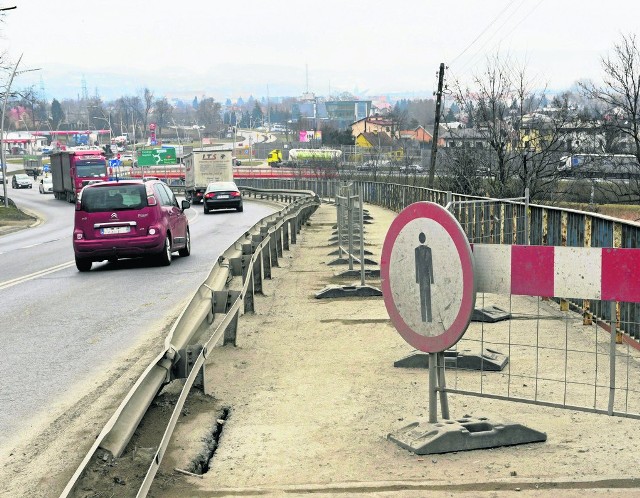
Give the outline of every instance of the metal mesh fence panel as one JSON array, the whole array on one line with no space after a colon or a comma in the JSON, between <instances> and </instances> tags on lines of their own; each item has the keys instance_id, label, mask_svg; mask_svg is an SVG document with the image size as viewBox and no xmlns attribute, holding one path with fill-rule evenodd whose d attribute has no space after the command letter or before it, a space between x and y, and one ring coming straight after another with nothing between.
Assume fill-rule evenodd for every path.
<instances>
[{"instance_id":1,"label":"metal mesh fence panel","mask_svg":"<svg viewBox=\"0 0 640 498\"><path fill-rule=\"evenodd\" d=\"M472 321L467 331L452 351L454 355L444 365L448 371L446 391L458 393L636 418L640 417L640 303L612 302L586 298L579 295L550 298L481 293L476 297L476 310L497 308L509 315L509 319L495 322ZM448 206L472 244L528 245L599 248L640 248L640 225L591 213L530 204L524 199L492 199L473 197L401 184L353 180L355 188L362 186L364 201L398 212L414 202L428 201ZM259 180L254 186L266 188L290 188L314 190L322 197L334 197L338 183L325 180L300 179L278 182ZM459 360L470 354L480 358L478 370L464 367ZM492 360L502 355L508 359L502 370L494 370ZM602 278L595 270L586 280Z\"/></svg>"}]
</instances>

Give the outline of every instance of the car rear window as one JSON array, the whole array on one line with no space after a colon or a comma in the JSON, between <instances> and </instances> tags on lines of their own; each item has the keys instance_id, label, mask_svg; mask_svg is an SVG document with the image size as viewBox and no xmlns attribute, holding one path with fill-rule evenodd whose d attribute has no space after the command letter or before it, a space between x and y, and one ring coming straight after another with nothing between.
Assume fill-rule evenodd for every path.
<instances>
[{"instance_id":1,"label":"car rear window","mask_svg":"<svg viewBox=\"0 0 640 498\"><path fill-rule=\"evenodd\" d=\"M140 209L147 206L147 194L144 185L140 184L134 185L122 185L104 186L89 188L85 188L82 193L81 206L82 210L89 212L95 212L134 209Z\"/></svg>"},{"instance_id":2,"label":"car rear window","mask_svg":"<svg viewBox=\"0 0 640 498\"><path fill-rule=\"evenodd\" d=\"M237 190L237 185L233 182L214 182L209 184L207 190L210 191L233 190Z\"/></svg>"}]
</instances>

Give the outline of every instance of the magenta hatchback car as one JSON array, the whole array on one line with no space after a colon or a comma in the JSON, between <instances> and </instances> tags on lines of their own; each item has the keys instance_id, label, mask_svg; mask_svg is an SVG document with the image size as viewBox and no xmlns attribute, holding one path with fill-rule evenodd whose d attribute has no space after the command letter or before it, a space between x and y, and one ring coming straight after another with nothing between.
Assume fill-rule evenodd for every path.
<instances>
[{"instance_id":1,"label":"magenta hatchback car","mask_svg":"<svg viewBox=\"0 0 640 498\"><path fill-rule=\"evenodd\" d=\"M181 256L190 256L191 244L188 220L184 211L190 207L190 203L185 200L179 205L172 191L165 183L156 180L145 182L134 180L93 183L83 188L76 206L73 240L73 244L77 269L82 272L90 271L93 261L115 261L119 258L146 257L154 258L161 265L170 265L173 252L178 251Z\"/></svg>"}]
</instances>

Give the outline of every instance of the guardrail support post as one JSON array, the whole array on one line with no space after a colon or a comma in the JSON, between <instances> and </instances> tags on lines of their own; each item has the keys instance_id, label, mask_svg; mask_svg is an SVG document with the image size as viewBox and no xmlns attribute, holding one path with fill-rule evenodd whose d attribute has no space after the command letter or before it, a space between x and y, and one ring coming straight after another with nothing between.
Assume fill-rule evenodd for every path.
<instances>
[{"instance_id":1,"label":"guardrail support post","mask_svg":"<svg viewBox=\"0 0 640 498\"><path fill-rule=\"evenodd\" d=\"M252 314L255 310L254 305L254 291L255 293L254 284L255 280L254 279L255 272L252 266L252 271L247 271L243 277L243 287L247 277L249 280L247 287L247 292L244 297L244 312L246 313L251 312Z\"/></svg>"},{"instance_id":2,"label":"guardrail support post","mask_svg":"<svg viewBox=\"0 0 640 498\"><path fill-rule=\"evenodd\" d=\"M295 217L290 220L291 226L291 230L290 228L291 236L291 244L297 244L298 216Z\"/></svg>"},{"instance_id":3,"label":"guardrail support post","mask_svg":"<svg viewBox=\"0 0 640 498\"><path fill-rule=\"evenodd\" d=\"M289 250L289 224L288 222L284 222L282 226L283 238L283 249L285 250Z\"/></svg>"},{"instance_id":4,"label":"guardrail support post","mask_svg":"<svg viewBox=\"0 0 640 498\"><path fill-rule=\"evenodd\" d=\"M214 291L212 299L212 313L228 313L228 311L237 298L241 295L241 291L227 290L221 291ZM236 343L237 327L239 314L238 310L224 332L223 346L232 343L235 347Z\"/></svg>"},{"instance_id":5,"label":"guardrail support post","mask_svg":"<svg viewBox=\"0 0 640 498\"><path fill-rule=\"evenodd\" d=\"M283 232L281 228L277 228L274 233L276 234L276 250L278 257L283 257L283 243L282 238Z\"/></svg>"},{"instance_id":6,"label":"guardrail support post","mask_svg":"<svg viewBox=\"0 0 640 498\"><path fill-rule=\"evenodd\" d=\"M277 267L279 266L278 259L277 244L275 239L276 235L276 231L275 230L270 233L269 246L269 250L271 257L271 266Z\"/></svg>"},{"instance_id":7,"label":"guardrail support post","mask_svg":"<svg viewBox=\"0 0 640 498\"><path fill-rule=\"evenodd\" d=\"M268 242L263 249L261 253L262 255L262 259L264 271L264 279L271 279L271 257L270 242Z\"/></svg>"},{"instance_id":8,"label":"guardrail support post","mask_svg":"<svg viewBox=\"0 0 640 498\"><path fill-rule=\"evenodd\" d=\"M203 349L202 344L194 344L188 345L185 348L178 351L179 359L176 363L173 370L174 376L173 378L187 378L190 374L197 359ZM205 364L203 364L194 382L194 386L204 389Z\"/></svg>"},{"instance_id":9,"label":"guardrail support post","mask_svg":"<svg viewBox=\"0 0 640 498\"><path fill-rule=\"evenodd\" d=\"M256 258L253 265L252 269L253 273L253 284L254 294L257 293L263 294L262 281L262 254L258 254Z\"/></svg>"}]
</instances>

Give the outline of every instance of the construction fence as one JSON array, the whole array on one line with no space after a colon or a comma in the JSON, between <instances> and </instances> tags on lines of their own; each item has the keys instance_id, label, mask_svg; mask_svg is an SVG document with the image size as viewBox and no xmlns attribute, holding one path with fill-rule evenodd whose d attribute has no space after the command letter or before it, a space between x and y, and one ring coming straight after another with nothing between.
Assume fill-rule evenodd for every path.
<instances>
[{"instance_id":1,"label":"construction fence","mask_svg":"<svg viewBox=\"0 0 640 498\"><path fill-rule=\"evenodd\" d=\"M452 350L446 352L444 369L448 370L446 392L456 393L635 418L640 418L640 303L602 300L586 294L548 297L477 292L473 319L465 334ZM634 249L640 247L640 225L598 214L528 203L527 199L493 199L474 197L408 185L354 180L352 184L357 191L362 187L363 201L399 212L414 202L427 201L446 206L459 222L470 243L506 246L539 246L569 248L597 248ZM334 180L310 179L245 179L238 182L246 187L313 190L322 198L335 198L342 183ZM592 272L588 266L582 274L571 277L586 280L586 285L598 286L603 270L595 264ZM630 268L620 269L618 278L615 267L606 278L610 280L623 279L619 287L635 286L635 279L628 278ZM586 264L576 260L576 267Z\"/></svg>"}]
</instances>

